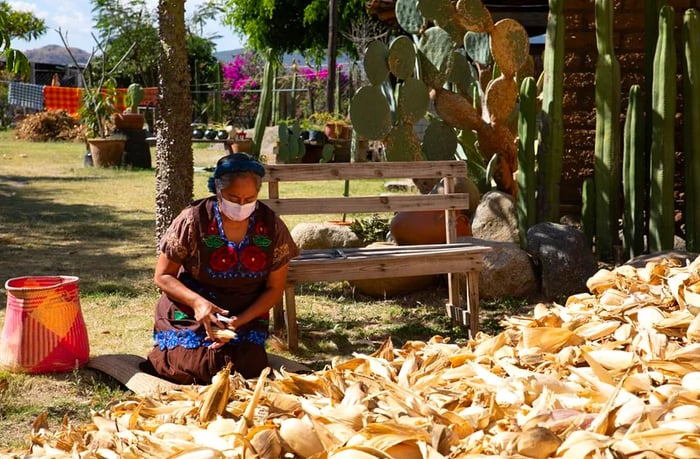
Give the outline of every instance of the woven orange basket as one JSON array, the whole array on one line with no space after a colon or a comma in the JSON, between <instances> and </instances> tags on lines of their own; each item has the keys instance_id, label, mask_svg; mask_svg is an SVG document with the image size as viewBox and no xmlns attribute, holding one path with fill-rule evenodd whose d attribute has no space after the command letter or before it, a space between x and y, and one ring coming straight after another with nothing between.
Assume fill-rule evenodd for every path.
<instances>
[{"instance_id":1,"label":"woven orange basket","mask_svg":"<svg viewBox=\"0 0 700 459\"><path fill-rule=\"evenodd\" d=\"M37 373L70 371L84 365L89 357L89 345L87 332L80 305L78 282L78 277L70 276L29 276L10 279L5 284L7 295L7 306L5 322L0 339L0 367L14 372Z\"/></svg>"}]
</instances>

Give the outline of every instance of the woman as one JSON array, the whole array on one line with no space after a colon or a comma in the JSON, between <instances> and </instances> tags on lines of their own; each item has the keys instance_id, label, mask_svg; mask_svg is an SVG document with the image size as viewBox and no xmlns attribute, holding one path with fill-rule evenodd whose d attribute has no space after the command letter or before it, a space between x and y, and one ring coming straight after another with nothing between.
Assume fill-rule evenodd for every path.
<instances>
[{"instance_id":1,"label":"woman","mask_svg":"<svg viewBox=\"0 0 700 459\"><path fill-rule=\"evenodd\" d=\"M281 299L286 281L288 262L299 252L284 223L271 209L257 200L265 170L262 164L247 154L237 153L220 158L209 182L209 190L216 195L193 202L173 221L160 243L161 253L157 262L154 279L162 294L156 306L154 332L155 346L147 358L160 376L182 384L206 384L229 361L234 369L247 378L257 377L268 364L264 346L268 333L268 311ZM215 332L223 327L235 331L236 337L228 341L215 338Z\"/></svg>"}]
</instances>

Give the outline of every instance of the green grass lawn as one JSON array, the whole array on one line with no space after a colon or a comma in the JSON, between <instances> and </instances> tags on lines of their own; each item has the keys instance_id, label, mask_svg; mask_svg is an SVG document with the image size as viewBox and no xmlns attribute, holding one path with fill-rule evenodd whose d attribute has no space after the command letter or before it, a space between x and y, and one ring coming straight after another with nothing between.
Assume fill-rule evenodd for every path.
<instances>
[{"instance_id":1,"label":"green grass lawn","mask_svg":"<svg viewBox=\"0 0 700 459\"><path fill-rule=\"evenodd\" d=\"M152 282L153 269L156 258L154 170L92 169L83 165L84 147L82 143L34 143L14 140L11 131L0 132L0 284L13 277L32 275L74 275L80 278L81 305L88 331L92 356L110 353L131 353L145 356L151 346L152 311L158 294ZM426 340L437 334L457 340L465 339L464 330L452 326L443 309L447 294L444 283L433 289L395 298L376 299L363 296L346 283L299 285L296 297L300 330L300 349L293 355L276 345L273 351L320 369L335 357L346 358L356 352L371 352L389 335L399 345L408 339ZM128 392L111 378L82 368L69 374L46 375L25 375L0 372L0 450L26 448L33 419L43 410L48 410L50 426L56 427L66 414L75 422L86 421L92 408L98 409L110 401L128 396ZM309 182L302 184L282 184L281 193L290 196L343 195L343 182ZM482 328L495 332L500 316L521 310L522 302L504 301L483 305ZM195 169L211 166L224 153L223 149L201 148L194 148ZM351 182L351 194L375 194L384 188L381 180ZM195 198L208 195L206 184L209 172L195 172ZM295 216L284 219L290 228L302 221L322 221L329 216ZM0 287L0 322L4 324L6 292Z\"/></svg>"}]
</instances>

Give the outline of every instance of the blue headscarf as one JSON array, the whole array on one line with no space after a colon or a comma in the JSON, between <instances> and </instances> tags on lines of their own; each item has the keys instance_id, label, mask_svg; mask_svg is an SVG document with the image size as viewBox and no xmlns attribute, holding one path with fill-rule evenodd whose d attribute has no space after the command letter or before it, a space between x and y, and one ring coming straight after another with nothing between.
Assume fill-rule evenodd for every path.
<instances>
[{"instance_id":1,"label":"blue headscarf","mask_svg":"<svg viewBox=\"0 0 700 459\"><path fill-rule=\"evenodd\" d=\"M208 181L208 188L211 193L216 193L215 180L226 174L241 172L252 172L262 177L265 175L265 169L263 165L252 156L245 153L233 153L219 159L213 174Z\"/></svg>"}]
</instances>

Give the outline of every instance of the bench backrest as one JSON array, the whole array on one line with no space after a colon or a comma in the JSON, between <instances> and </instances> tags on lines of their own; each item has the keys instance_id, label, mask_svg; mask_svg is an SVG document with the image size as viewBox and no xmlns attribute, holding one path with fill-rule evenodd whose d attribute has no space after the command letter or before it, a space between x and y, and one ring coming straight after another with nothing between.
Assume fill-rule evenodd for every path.
<instances>
[{"instance_id":1,"label":"bench backrest","mask_svg":"<svg viewBox=\"0 0 700 459\"><path fill-rule=\"evenodd\" d=\"M375 162L343 163L284 164L265 165L266 174L263 180L268 183L268 199L261 200L280 215L330 214L341 213L364 213L410 211L441 210L446 211L446 239L448 243L456 241L456 229L455 220L457 211L469 209L468 193L454 193L455 178L466 177L467 170L465 161L448 161ZM360 196L336 197L284 198L279 195L279 182L286 182L365 179L394 179L397 178L445 179L442 194Z\"/></svg>"}]
</instances>

